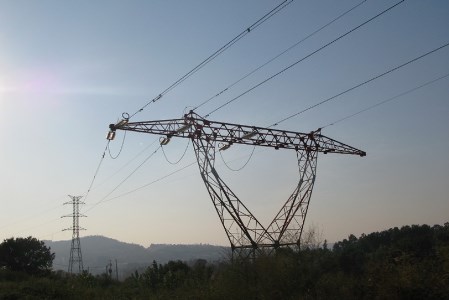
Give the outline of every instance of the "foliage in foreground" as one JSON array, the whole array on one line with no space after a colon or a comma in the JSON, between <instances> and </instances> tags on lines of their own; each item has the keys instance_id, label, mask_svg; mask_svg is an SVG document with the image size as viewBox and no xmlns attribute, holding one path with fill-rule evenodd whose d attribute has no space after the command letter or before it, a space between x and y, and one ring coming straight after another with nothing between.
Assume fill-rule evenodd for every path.
<instances>
[{"instance_id":1,"label":"foliage in foreground","mask_svg":"<svg viewBox=\"0 0 449 300\"><path fill-rule=\"evenodd\" d=\"M332 250L325 248L307 248L297 252L283 250L272 256L260 257L252 262L224 262L219 265L211 265L201 259L190 265L180 261L173 261L161 266L154 262L141 275L137 272L122 282L115 281L105 275L95 277L87 273L71 277L61 273L54 273L45 277L37 277L23 273L0 270L0 299L87 299L338 299L449 299L449 222L442 226L407 226L369 234L357 238L352 235L342 241L335 244Z\"/></svg>"},{"instance_id":2,"label":"foliage in foreground","mask_svg":"<svg viewBox=\"0 0 449 300\"><path fill-rule=\"evenodd\" d=\"M0 245L0 268L6 269L12 271L24 272L29 274L40 275L49 273L50 272L55 254L50 252L49 248L45 246L44 242L32 237L25 238L13 238L5 239Z\"/></svg>"}]
</instances>

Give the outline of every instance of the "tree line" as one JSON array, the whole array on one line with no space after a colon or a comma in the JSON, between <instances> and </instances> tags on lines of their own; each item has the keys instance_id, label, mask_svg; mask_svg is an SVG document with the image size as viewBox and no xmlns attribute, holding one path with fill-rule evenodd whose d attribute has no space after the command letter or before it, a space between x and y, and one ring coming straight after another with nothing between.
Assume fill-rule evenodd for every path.
<instances>
[{"instance_id":1,"label":"tree line","mask_svg":"<svg viewBox=\"0 0 449 300\"><path fill-rule=\"evenodd\" d=\"M11 249L11 240L5 240L0 246L0 299L61 299L244 299L449 299L449 222L442 225L414 225L356 236L352 235L328 248L326 241L319 247L310 244L297 251L286 249L279 249L275 254L258 257L254 260L227 260L214 264L201 259L191 263L179 261L171 261L165 264L159 264L155 261L142 272L135 272L123 281L116 281L105 273L96 277L86 272L71 276L63 272L50 271L52 264L41 264L40 271L31 271L23 267L17 268L8 264L8 252L4 248ZM48 260L52 261L50 250L44 252Z\"/></svg>"}]
</instances>

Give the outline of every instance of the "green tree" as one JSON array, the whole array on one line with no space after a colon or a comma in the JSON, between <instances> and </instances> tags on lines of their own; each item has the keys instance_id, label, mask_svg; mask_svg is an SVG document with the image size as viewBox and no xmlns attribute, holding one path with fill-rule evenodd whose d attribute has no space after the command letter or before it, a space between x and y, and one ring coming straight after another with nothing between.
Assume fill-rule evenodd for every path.
<instances>
[{"instance_id":1,"label":"green tree","mask_svg":"<svg viewBox=\"0 0 449 300\"><path fill-rule=\"evenodd\" d=\"M43 274L47 273L51 270L53 261L55 254L50 252L50 248L46 247L44 243L32 237L25 238L13 238L5 239L0 245L0 268L5 268L12 271L16 271L25 272L29 274Z\"/></svg>"}]
</instances>

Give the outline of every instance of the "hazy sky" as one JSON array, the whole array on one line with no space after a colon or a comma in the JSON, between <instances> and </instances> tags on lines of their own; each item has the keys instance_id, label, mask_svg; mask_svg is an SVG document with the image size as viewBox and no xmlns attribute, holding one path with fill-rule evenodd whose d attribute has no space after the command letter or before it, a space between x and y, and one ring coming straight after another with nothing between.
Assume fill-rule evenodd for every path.
<instances>
[{"instance_id":1,"label":"hazy sky","mask_svg":"<svg viewBox=\"0 0 449 300\"><path fill-rule=\"evenodd\" d=\"M117 121L123 112L133 113L279 3L274 0L222 1L112 1L0 0L0 188L0 239L31 235L41 239L65 240L71 238L71 232L61 230L71 226L72 220L61 216L71 214L72 207L62 204L70 200L67 195L86 195L106 144L108 125ZM317 178L305 227L316 226L330 243L340 240L352 233L357 235L410 224L442 224L449 220L449 76L324 129L321 133L367 152L367 156L321 155L318 160ZM229 245L196 165L181 169L195 161L193 149L186 139L173 139L165 148L168 160L177 161L189 145L185 157L176 166L168 163L158 145L158 136L128 132L122 153L114 161L107 152L85 206L80 209L89 217L80 219L83 235L101 235L146 246L152 243L205 243ZM267 126L449 42L449 0L409 0L303 61L282 74L211 115L208 119L250 125ZM296 1L258 27L205 67L135 117L133 121L180 118L185 111L209 98L360 2L362 1ZM441 77L449 74L449 46L287 121L276 128L304 132L319 128ZM217 155L217 168L221 176L262 223L267 225L293 190L298 177L294 152L257 148L248 165L240 172L231 172ZM204 115L286 67L391 6L395 1L369 0L343 17L200 108L197 113ZM231 168L240 168L250 156L252 147L234 146L221 154ZM110 146L112 155L117 155L124 132L120 132ZM136 192L122 195L144 185ZM145 160L144 164L129 176Z\"/></svg>"}]
</instances>

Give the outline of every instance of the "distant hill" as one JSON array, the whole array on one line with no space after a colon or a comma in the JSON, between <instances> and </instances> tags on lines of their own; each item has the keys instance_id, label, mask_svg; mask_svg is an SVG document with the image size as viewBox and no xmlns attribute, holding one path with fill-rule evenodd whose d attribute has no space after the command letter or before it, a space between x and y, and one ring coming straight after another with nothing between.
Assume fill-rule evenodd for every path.
<instances>
[{"instance_id":1,"label":"distant hill","mask_svg":"<svg viewBox=\"0 0 449 300\"><path fill-rule=\"evenodd\" d=\"M105 272L107 264L112 261L115 272L115 259L117 262L120 277L123 277L137 270L143 270L154 261L162 264L172 260L193 261L199 259L203 259L209 262L215 262L221 260L227 256L230 250L226 247L203 244L186 245L166 244L153 244L146 248L140 245L122 242L102 236L89 236L80 238L84 268L89 270L93 274L100 274ZM44 241L47 246L51 248L51 252L55 252L55 259L53 265L54 270L67 270L70 255L71 239L64 241Z\"/></svg>"}]
</instances>

